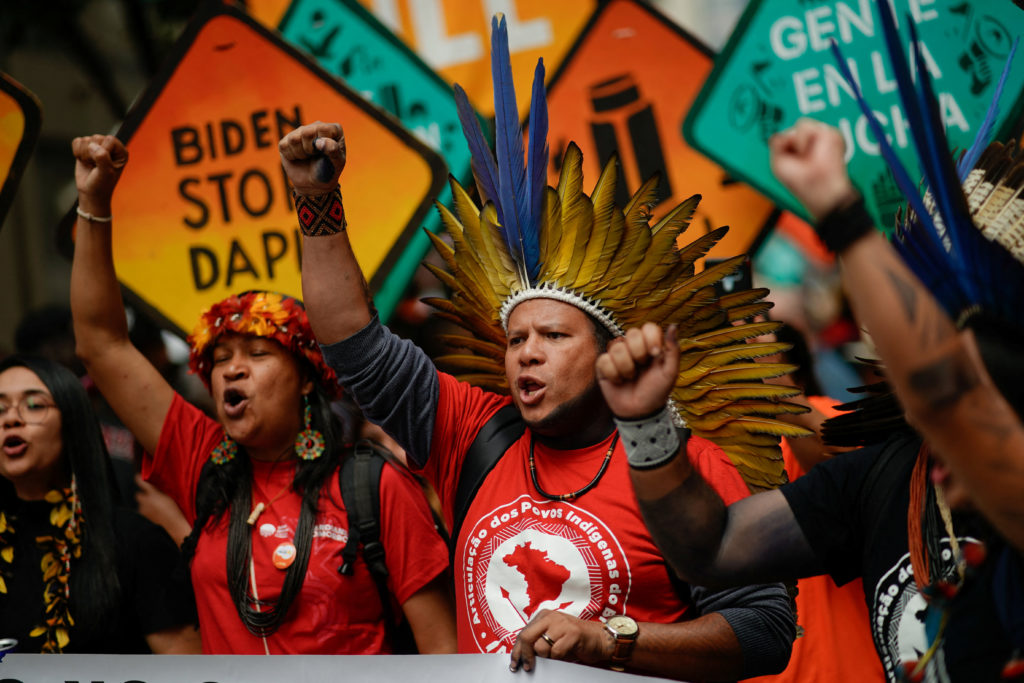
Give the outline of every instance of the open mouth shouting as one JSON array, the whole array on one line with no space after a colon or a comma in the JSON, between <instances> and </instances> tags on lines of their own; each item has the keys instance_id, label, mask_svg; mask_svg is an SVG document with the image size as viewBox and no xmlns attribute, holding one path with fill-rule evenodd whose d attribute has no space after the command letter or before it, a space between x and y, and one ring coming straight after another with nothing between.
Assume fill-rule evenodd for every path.
<instances>
[{"instance_id":1,"label":"open mouth shouting","mask_svg":"<svg viewBox=\"0 0 1024 683\"><path fill-rule=\"evenodd\" d=\"M545 392L546 386L531 376L523 375L517 381L517 387L519 395L520 403L525 406L530 406L538 404L542 399Z\"/></svg>"},{"instance_id":2,"label":"open mouth shouting","mask_svg":"<svg viewBox=\"0 0 1024 683\"><path fill-rule=\"evenodd\" d=\"M224 390L223 397L223 406L225 416L230 419L236 419L242 416L249 402L248 397L239 389L232 387Z\"/></svg>"},{"instance_id":3,"label":"open mouth shouting","mask_svg":"<svg viewBox=\"0 0 1024 683\"><path fill-rule=\"evenodd\" d=\"M28 442L19 436L11 435L3 439L2 448L4 454L9 457L17 457L23 455L29 446Z\"/></svg>"}]
</instances>

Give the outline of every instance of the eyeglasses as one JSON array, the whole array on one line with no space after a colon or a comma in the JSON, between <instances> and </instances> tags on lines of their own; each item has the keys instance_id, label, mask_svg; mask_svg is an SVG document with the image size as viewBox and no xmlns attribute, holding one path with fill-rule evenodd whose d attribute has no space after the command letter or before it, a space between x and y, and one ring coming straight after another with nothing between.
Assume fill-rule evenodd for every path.
<instances>
[{"instance_id":1,"label":"eyeglasses","mask_svg":"<svg viewBox=\"0 0 1024 683\"><path fill-rule=\"evenodd\" d=\"M30 394L22 397L15 405L4 401L0 401L0 420L6 419L15 410L24 423L34 425L42 424L46 419L51 408L55 408L54 404L47 401L42 396Z\"/></svg>"}]
</instances>

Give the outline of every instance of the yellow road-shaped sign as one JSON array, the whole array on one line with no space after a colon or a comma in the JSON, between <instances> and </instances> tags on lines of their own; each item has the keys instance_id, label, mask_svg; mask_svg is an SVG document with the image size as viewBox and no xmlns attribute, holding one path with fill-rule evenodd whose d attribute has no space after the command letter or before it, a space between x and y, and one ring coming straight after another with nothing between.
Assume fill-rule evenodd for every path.
<instances>
[{"instance_id":1,"label":"yellow road-shaped sign","mask_svg":"<svg viewBox=\"0 0 1024 683\"><path fill-rule=\"evenodd\" d=\"M212 2L193 21L176 48L176 55L129 115L118 134L128 145L130 160L113 198L114 259L119 279L145 305L181 331L190 331L202 309L230 294L253 289L265 289L301 297L300 264L301 235L277 149L279 138L299 125L319 120L343 123L349 158L341 183L353 247L372 288L378 284L421 220L444 181L444 161L380 110L374 108L245 14Z\"/></svg>"},{"instance_id":2,"label":"yellow road-shaped sign","mask_svg":"<svg viewBox=\"0 0 1024 683\"><path fill-rule=\"evenodd\" d=\"M0 72L0 225L13 200L23 171L28 162L41 128L41 114L39 102L33 94L7 75Z\"/></svg>"}]
</instances>

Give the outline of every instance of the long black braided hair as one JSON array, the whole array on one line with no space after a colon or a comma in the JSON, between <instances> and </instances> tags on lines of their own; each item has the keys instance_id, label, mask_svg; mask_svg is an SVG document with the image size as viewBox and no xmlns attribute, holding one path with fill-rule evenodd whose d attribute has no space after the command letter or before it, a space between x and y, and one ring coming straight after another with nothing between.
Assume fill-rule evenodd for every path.
<instances>
[{"instance_id":1,"label":"long black braided hair","mask_svg":"<svg viewBox=\"0 0 1024 683\"><path fill-rule=\"evenodd\" d=\"M187 562L191 562L201 533L205 528L221 523L226 514L229 520L226 562L229 590L240 618L250 632L257 637L270 636L281 626L302 587L308 565L320 491L337 469L345 452L345 442L342 424L330 409L330 399L318 383L308 397L311 410L311 426L324 434L325 446L324 455L314 460L297 460L291 489L302 497L300 516L295 535L296 558L286 571L280 597L275 600L256 600L249 588L249 564L251 560L251 527L246 523L252 507L252 465L242 446L238 445L238 455L222 465L209 460L204 464L197 485L195 524L183 543L182 550Z\"/></svg>"}]
</instances>

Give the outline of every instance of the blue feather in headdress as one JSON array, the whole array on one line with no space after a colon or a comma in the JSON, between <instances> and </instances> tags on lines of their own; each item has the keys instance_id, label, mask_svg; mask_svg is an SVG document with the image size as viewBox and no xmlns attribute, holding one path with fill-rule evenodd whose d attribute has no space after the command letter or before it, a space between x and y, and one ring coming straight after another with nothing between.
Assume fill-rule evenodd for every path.
<instances>
[{"instance_id":1,"label":"blue feather in headdress","mask_svg":"<svg viewBox=\"0 0 1024 683\"><path fill-rule=\"evenodd\" d=\"M900 39L889 0L879 0L880 23L906 118L924 178L924 189L929 193L937 213L935 217L927 211L918 188L901 165L858 87L836 44L832 44L832 52L873 133L901 191L908 201L913 212L898 227L895 245L908 265L931 290L954 320L966 311L993 307L1006 300L1006 291L1000 291L999 275L1008 267L1018 271L1021 267L1004 248L986 238L974 223L961 184L987 144L997 111L994 101L972 145L958 169L949 150L938 105L920 48L916 29L910 17L906 20L911 32L911 57L917 77L916 87L900 44ZM994 97L998 100L1009 69L1008 62Z\"/></svg>"},{"instance_id":2,"label":"blue feather in headdress","mask_svg":"<svg viewBox=\"0 0 1024 683\"><path fill-rule=\"evenodd\" d=\"M915 25L907 15L907 19L911 34L912 56L917 73L919 86L908 93L901 91L901 96L905 102L910 94L916 94L925 148L917 151L925 165L924 174L933 199L937 206L945 232L950 242L949 255L957 275L969 300L977 301L978 295L973 281L964 263L974 262L970 236L978 233L970 214L945 133L938 102L931 85L931 77L922 57ZM894 24L891 32L896 31ZM911 119L911 128L915 125Z\"/></svg>"},{"instance_id":3,"label":"blue feather in headdress","mask_svg":"<svg viewBox=\"0 0 1024 683\"><path fill-rule=\"evenodd\" d=\"M461 125L471 153L471 166L481 198L482 205L488 201L497 203L498 196L497 189L497 181L498 173L493 155L484 136L475 112L469 102L465 92L460 85L455 84L454 89L456 105ZM499 207L497 205L499 222L503 222Z\"/></svg>"},{"instance_id":4,"label":"blue feather in headdress","mask_svg":"<svg viewBox=\"0 0 1024 683\"><path fill-rule=\"evenodd\" d=\"M544 192L547 185L547 165L549 150L547 141L548 125L548 117L544 81L545 71L542 59L539 59L534 76L529 124L529 142L527 151L526 192L528 204L528 219L524 232L532 237L533 261L534 267L528 270L531 284L534 284L539 272L539 236Z\"/></svg>"},{"instance_id":5,"label":"blue feather in headdress","mask_svg":"<svg viewBox=\"0 0 1024 683\"><path fill-rule=\"evenodd\" d=\"M988 145L991 140L992 131L999 109L998 105L1017 49L1018 38L1015 38L1012 44L1000 78L985 118L977 133L971 146L958 163L958 172L961 182L965 180L970 170L974 168L982 152Z\"/></svg>"},{"instance_id":6,"label":"blue feather in headdress","mask_svg":"<svg viewBox=\"0 0 1024 683\"><path fill-rule=\"evenodd\" d=\"M543 63L539 59L534 78L530 116L529 161L524 164L524 145L512 75L505 17L499 14L492 19L492 71L495 107L495 140L496 162L487 145L473 111L462 88L455 85L456 101L464 133L470 148L473 172L484 203L490 201L495 205L499 226L509 253L515 263L523 287L535 285L540 269L540 244L539 235L542 201L546 180L548 149L546 140L548 126Z\"/></svg>"},{"instance_id":7,"label":"blue feather in headdress","mask_svg":"<svg viewBox=\"0 0 1024 683\"><path fill-rule=\"evenodd\" d=\"M491 56L495 111L495 147L498 169L498 197L504 219L501 226L510 252L522 271L523 284L532 284L539 269L539 236L536 231L530 234L530 202L526 194L527 186L522 133L516 100L508 46L507 28L504 15L497 15L492 20L492 49ZM544 188L537 188L538 193Z\"/></svg>"}]
</instances>

